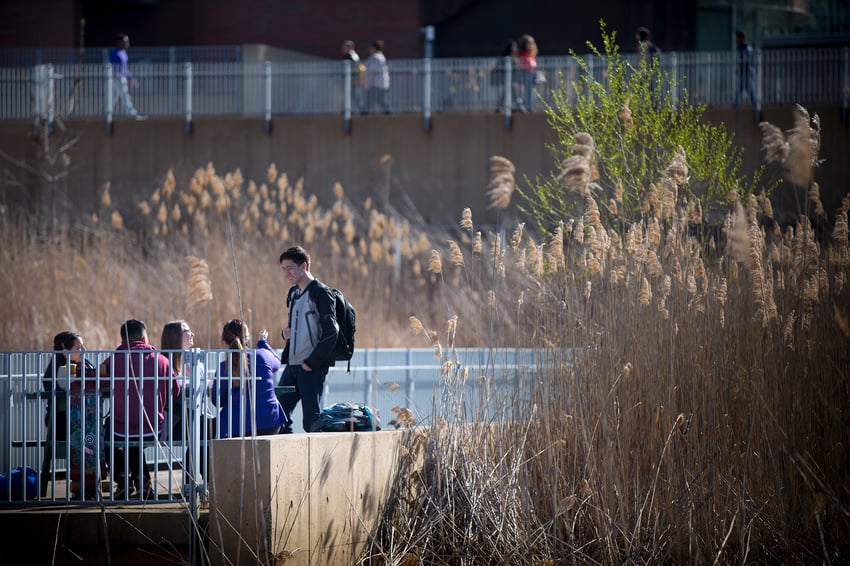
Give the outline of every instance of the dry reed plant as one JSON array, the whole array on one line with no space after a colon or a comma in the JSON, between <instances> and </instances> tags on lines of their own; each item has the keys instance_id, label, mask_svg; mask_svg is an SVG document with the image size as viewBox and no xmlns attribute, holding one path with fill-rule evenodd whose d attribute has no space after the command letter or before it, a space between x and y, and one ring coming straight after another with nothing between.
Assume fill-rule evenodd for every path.
<instances>
[{"instance_id":1,"label":"dry reed plant","mask_svg":"<svg viewBox=\"0 0 850 566\"><path fill-rule=\"evenodd\" d=\"M2 284L12 316L0 323L0 340L6 349L47 349L55 332L66 328L82 332L90 349L111 349L118 343L117 329L126 317L142 318L153 331L169 320L185 317L196 331L196 344L203 347L217 347L219 326L231 317L244 317L252 328L268 328L273 338L285 323L284 283L276 260L282 248L302 244L313 256L313 271L319 278L341 288L358 308L358 343L366 347L404 347L415 343L404 329L404 314L432 307L434 316L445 316L433 300L437 283L430 256L432 249L449 259L440 277L458 278L465 261L463 253L480 256L482 234L474 234L474 251L426 227L414 227L407 219L378 210L368 201L361 207L349 202L341 185L334 186L329 207L320 206L318 196L307 192L301 179L293 182L272 163L262 183L244 179L240 170L220 174L211 162L182 182L169 170L147 197L133 203L111 192L108 184L101 187L91 208L71 211L75 222L62 224L48 237L39 232L40 221L16 216L11 210L0 215L0 230L11 244L2 251L5 264L18 266ZM481 305L466 296L444 296L460 316L476 317ZM470 345L483 342L489 329L463 336ZM27 332L19 332L21 319L35 325ZM512 165L505 159L505 181Z\"/></svg>"},{"instance_id":2,"label":"dry reed plant","mask_svg":"<svg viewBox=\"0 0 850 566\"><path fill-rule=\"evenodd\" d=\"M681 152L666 170L649 215L620 232L597 221L599 203L586 191L583 215L561 221L546 244L538 245L528 227L518 228L506 249L491 248L502 263L523 274L477 290L503 305L513 298L513 316L505 319L499 309L482 310L480 318L459 317L451 324L456 337L488 320L496 335L513 337L516 348L534 348L536 363L520 365L509 377L494 375L488 363L470 366L446 340L438 352L443 358L442 386L428 427L403 461L381 525L366 554L392 564L412 555L422 563L577 564L666 563L839 563L850 557L850 427L850 403L846 402L850 377L848 195L834 214L830 238L818 240L807 216L781 231L770 206L755 198L733 203L720 240L705 243L694 238L695 209L677 190L688 181L686 156ZM811 166L817 163L815 131L799 110L797 179L811 181ZM563 176L566 187L584 190L590 182L590 163L575 161L576 170ZM441 338L418 318L410 317L413 330L433 345ZM464 232L473 233L472 212L466 209L460 222ZM445 279L446 294L464 293L451 280ZM456 268L473 271L477 266L469 260Z\"/></svg>"}]
</instances>

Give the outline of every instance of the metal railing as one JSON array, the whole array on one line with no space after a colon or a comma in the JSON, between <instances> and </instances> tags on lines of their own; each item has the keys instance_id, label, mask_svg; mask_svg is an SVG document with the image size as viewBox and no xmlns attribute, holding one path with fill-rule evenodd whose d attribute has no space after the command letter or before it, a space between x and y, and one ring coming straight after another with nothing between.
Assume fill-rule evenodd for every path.
<instances>
[{"instance_id":1,"label":"metal railing","mask_svg":"<svg viewBox=\"0 0 850 566\"><path fill-rule=\"evenodd\" d=\"M195 117L231 116L260 117L268 122L275 116L300 115L341 115L348 123L350 116L378 111L368 106L369 92L348 61L288 62L182 61L165 62L130 61L139 86L129 91L139 113L158 118L183 118L189 125ZM846 115L850 97L850 47L833 48L756 50L749 70L743 71L737 52L665 52L660 55L661 70L672 78L669 99L703 103L710 107L730 107L739 102L760 107L797 104L839 104ZM534 82L505 58L421 59L389 60L390 82L388 97L391 113L421 113L429 126L433 113L504 111L507 119L515 111L541 112L555 90L565 88L569 98L582 72L576 60L568 56L538 57L539 71L544 81ZM55 116L103 119L109 124L122 113L110 64L54 63L29 67L0 67L0 120L48 120ZM599 80L605 81L605 62L595 55L584 55L588 70ZM538 102L529 108L532 88ZM626 55L633 64L637 55Z\"/></svg>"},{"instance_id":2,"label":"metal railing","mask_svg":"<svg viewBox=\"0 0 850 566\"><path fill-rule=\"evenodd\" d=\"M45 375L55 356L54 352L32 351L0 352L0 472L10 477L16 467L35 471L37 491L27 500L25 486L8 482L0 494L0 500L26 506L61 504L97 505L184 501L193 509L208 497L207 448L210 441L234 429L251 430L244 420L236 424L221 416L215 404L217 386L230 391L245 391L246 398L254 398L255 380L246 387L233 389L231 378L218 376L219 366L230 350L193 350L182 352L185 376L136 376L121 364L105 364L106 370L93 370L87 377L74 378L65 365ZM445 394L448 381L440 377L445 359L435 359L434 349L377 349L356 351L348 373L346 364L331 369L325 383L323 405L330 406L337 402L364 402L383 419L383 427L389 429L394 407L407 407L418 423L427 424ZM469 414L490 410L500 391L509 396L518 380L531 375L552 353L529 349L465 349L457 351L456 373L466 368L469 375L460 388L472 394L486 380L487 396L463 395ZM153 434L142 439L132 434L125 419L114 418L122 400L129 414L134 381L168 399L164 406L145 406L137 394L139 430L144 430L142 419L149 418ZM126 474L123 480L114 476L115 470L141 466L141 451L158 479L153 499L131 494ZM99 368L115 351L85 351L82 355L89 368ZM302 432L300 404L291 416L294 432ZM183 391L178 398L169 393L176 381ZM154 418L160 408L166 414L163 421ZM177 351L159 351L172 360ZM83 418L84 406L90 419ZM80 483L72 488L71 478Z\"/></svg>"},{"instance_id":3,"label":"metal railing","mask_svg":"<svg viewBox=\"0 0 850 566\"><path fill-rule=\"evenodd\" d=\"M27 67L48 64L60 65L67 64L89 64L108 63L112 47L89 47L84 49L74 48L0 48L0 67ZM141 47L134 46L129 52L132 60L141 63L181 63L189 61L198 62L240 62L244 53L240 46L187 46Z\"/></svg>"}]
</instances>

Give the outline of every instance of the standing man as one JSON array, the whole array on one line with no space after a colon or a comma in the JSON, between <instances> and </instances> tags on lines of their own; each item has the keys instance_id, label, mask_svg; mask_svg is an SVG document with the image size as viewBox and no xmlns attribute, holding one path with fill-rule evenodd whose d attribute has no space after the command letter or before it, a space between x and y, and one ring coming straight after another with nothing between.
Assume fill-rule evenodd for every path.
<instances>
[{"instance_id":1,"label":"standing man","mask_svg":"<svg viewBox=\"0 0 850 566\"><path fill-rule=\"evenodd\" d=\"M662 50L654 43L651 31L647 27L641 26L636 29L635 38L638 52L644 56L650 64L653 58L659 58Z\"/></svg>"},{"instance_id":2,"label":"standing man","mask_svg":"<svg viewBox=\"0 0 850 566\"><path fill-rule=\"evenodd\" d=\"M301 246L287 248L280 256L279 261L285 279L290 286L287 296L288 326L282 330L281 337L287 341L280 359L285 366L279 385L284 386L294 386L296 391L281 395L281 403L290 423L283 429L282 433L291 433L291 414L300 399L302 404L303 427L306 432L314 432L320 421L321 408L320 404L325 380L329 367L335 365L335 346L339 329L335 314L335 300L327 287L310 273L310 256Z\"/></svg>"},{"instance_id":3,"label":"standing man","mask_svg":"<svg viewBox=\"0 0 850 566\"><path fill-rule=\"evenodd\" d=\"M129 115L135 119L139 120L145 117L139 115L132 101L129 91L130 88L136 88L138 83L129 70L127 49L130 43L128 35L119 32L117 37L116 46L111 49L110 54L110 60L113 70L113 109L120 99L124 110Z\"/></svg>"},{"instance_id":4,"label":"standing man","mask_svg":"<svg viewBox=\"0 0 850 566\"><path fill-rule=\"evenodd\" d=\"M383 52L384 46L384 41L379 39L372 42L369 48L370 54L366 61L366 75L368 106L370 113L375 106L380 106L384 114L390 114L389 96L390 80L387 61Z\"/></svg>"},{"instance_id":5,"label":"standing man","mask_svg":"<svg viewBox=\"0 0 850 566\"><path fill-rule=\"evenodd\" d=\"M754 61L754 51L752 45L747 42L745 33L742 31L736 31L736 39L738 59L738 83L736 87L734 106L737 107L741 102L741 94L746 93L751 104L756 104L755 90L754 85L755 68Z\"/></svg>"}]
</instances>

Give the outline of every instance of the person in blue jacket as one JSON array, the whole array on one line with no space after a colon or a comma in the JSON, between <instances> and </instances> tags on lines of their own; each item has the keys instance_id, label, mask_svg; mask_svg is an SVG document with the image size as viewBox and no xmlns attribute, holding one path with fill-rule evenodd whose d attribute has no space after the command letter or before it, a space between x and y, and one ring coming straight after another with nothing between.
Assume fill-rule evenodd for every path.
<instances>
[{"instance_id":1,"label":"person in blue jacket","mask_svg":"<svg viewBox=\"0 0 850 566\"><path fill-rule=\"evenodd\" d=\"M250 348L250 335L248 327L242 320L232 319L224 325L221 337L223 344L231 351L219 366L216 382L213 387L213 400L221 410L219 417L219 439L255 435L260 436L278 434L283 426L288 425L288 419L275 394L274 374L281 366L280 360L267 341L267 332L262 330L255 349Z\"/></svg>"}]
</instances>

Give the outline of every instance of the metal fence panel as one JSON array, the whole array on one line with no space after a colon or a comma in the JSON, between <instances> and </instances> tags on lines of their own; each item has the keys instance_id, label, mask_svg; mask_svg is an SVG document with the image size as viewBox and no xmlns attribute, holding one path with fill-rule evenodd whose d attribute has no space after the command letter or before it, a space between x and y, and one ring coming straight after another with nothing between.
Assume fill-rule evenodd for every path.
<instances>
[{"instance_id":1,"label":"metal fence panel","mask_svg":"<svg viewBox=\"0 0 850 566\"><path fill-rule=\"evenodd\" d=\"M345 66L339 61L241 63L230 59L182 61L176 51L167 55L132 61L132 69L139 85L129 93L140 113L158 117L245 116L345 115ZM390 113L421 113L426 117L439 112L489 112L501 108L505 93L504 58L391 59L388 63L390 75L389 101ZM56 114L61 116L102 117L118 110L111 100L117 98L108 63L73 63L68 61L27 67L0 67L0 118L7 120L30 120ZM850 99L850 57L847 48L818 48L814 49L777 49L756 51L753 61L753 97L757 105L818 104L847 104ZM689 102L724 108L748 101L737 52L664 52L658 58L667 83L662 85L665 97L673 103L687 95ZM535 83L512 64L510 86L516 98L527 104L533 89L538 100L533 110L539 112L553 102L553 93L564 88L569 102L575 99L575 88L581 88L581 67L576 59L566 56L545 56L538 58L538 70L544 79ZM595 80L605 83L608 73L602 56L590 54L579 57ZM357 89L349 102L353 114L379 111L369 107L369 89ZM638 54L625 54L624 59L637 68ZM362 95L364 107L356 107Z\"/></svg>"},{"instance_id":2,"label":"metal fence panel","mask_svg":"<svg viewBox=\"0 0 850 566\"><path fill-rule=\"evenodd\" d=\"M522 349L461 349L437 359L433 348L419 349L363 349L355 351L349 374L347 362L332 368L326 381L322 405L330 406L338 402L365 402L380 415L384 428L392 428L393 407L409 408L419 424L429 425L434 412L454 410L451 404L460 399L469 418L490 417L517 391L517 384L534 383L533 376L549 354L544 350ZM32 351L27 352L0 352L0 395L3 405L0 427L0 472L7 473L18 465L41 471L43 461L52 463L44 478L52 487L40 501L69 501L70 494L56 495L56 479L68 477L68 458L71 454L70 413L66 411L65 424L45 417L56 416L56 396L72 390L72 377L59 373L49 395L42 379L54 353ZM220 434L201 413L215 415L218 411L209 404L208 388L215 382L224 383L217 373L229 350L196 350L181 352L188 371L178 377L185 393L178 399L169 397L165 422L153 424L157 441L144 443L145 456L154 470L168 470L166 493L206 493L206 452L201 448ZM117 377L121 375L133 376L128 368L108 367L107 373L85 378L99 397L102 417L109 413L116 387L124 382L124 403L130 403L128 380L140 380L143 387L160 387L159 377ZM116 435L127 434L111 418L106 420L94 450L103 452L109 470L115 470L120 447L127 443ZM82 357L98 368L114 351L84 351ZM61 423L68 432L68 442L46 441L56 437L56 429ZM299 408L291 415L299 432L301 422ZM178 351L160 351L172 361ZM253 382L248 382L245 394L251 399ZM452 361L451 371L443 373L443 364ZM49 444L54 453L51 460L45 452ZM186 461L198 462L197 466L186 467ZM239 427L246 429L244 419Z\"/></svg>"}]
</instances>

